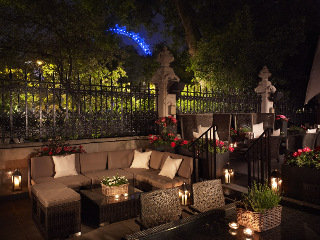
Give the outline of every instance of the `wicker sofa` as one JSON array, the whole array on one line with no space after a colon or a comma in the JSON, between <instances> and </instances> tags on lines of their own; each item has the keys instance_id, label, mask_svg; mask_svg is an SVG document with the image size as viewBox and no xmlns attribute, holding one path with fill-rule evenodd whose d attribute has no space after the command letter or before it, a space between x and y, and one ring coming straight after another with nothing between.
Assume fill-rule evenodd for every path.
<instances>
[{"instance_id":1,"label":"wicker sofa","mask_svg":"<svg viewBox=\"0 0 320 240\"><path fill-rule=\"evenodd\" d=\"M134 155L134 150L121 150L117 151L111 151L76 154L76 169L79 175L56 178L54 178L54 164L51 156L33 157L30 162L30 185L48 182L54 182L63 184L68 187L77 190L99 184L103 177L110 177L115 175L126 176L129 180L129 181L142 190L147 191L155 189L166 189L182 185L183 182L190 183L193 169L193 159L187 156L179 155L167 152L161 152L153 150L151 156L149 164L151 168L147 169L130 168ZM168 155L174 158L182 158L183 160L177 173L174 179L158 175Z\"/></svg>"}]
</instances>

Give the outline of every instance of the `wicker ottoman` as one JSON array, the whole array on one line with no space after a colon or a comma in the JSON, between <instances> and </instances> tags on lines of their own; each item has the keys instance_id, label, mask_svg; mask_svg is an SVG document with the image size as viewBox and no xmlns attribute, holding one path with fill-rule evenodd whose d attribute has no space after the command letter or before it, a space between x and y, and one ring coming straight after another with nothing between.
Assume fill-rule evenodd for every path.
<instances>
[{"instance_id":1,"label":"wicker ottoman","mask_svg":"<svg viewBox=\"0 0 320 240\"><path fill-rule=\"evenodd\" d=\"M40 231L46 239L63 238L67 237L72 234L78 233L81 231L80 200L80 195L71 189L62 184L52 183L35 184L32 188L32 216Z\"/></svg>"}]
</instances>

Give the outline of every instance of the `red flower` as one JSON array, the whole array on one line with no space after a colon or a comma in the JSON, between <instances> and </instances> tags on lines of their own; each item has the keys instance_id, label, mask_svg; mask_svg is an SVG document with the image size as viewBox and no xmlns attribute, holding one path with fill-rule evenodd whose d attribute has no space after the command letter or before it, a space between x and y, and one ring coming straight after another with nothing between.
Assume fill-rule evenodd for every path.
<instances>
[{"instance_id":1,"label":"red flower","mask_svg":"<svg viewBox=\"0 0 320 240\"><path fill-rule=\"evenodd\" d=\"M42 150L43 151L45 152L49 150L49 148L47 147L43 147Z\"/></svg>"},{"instance_id":2,"label":"red flower","mask_svg":"<svg viewBox=\"0 0 320 240\"><path fill-rule=\"evenodd\" d=\"M161 118L161 122L163 122L163 123L167 120L164 118L165 117Z\"/></svg>"},{"instance_id":3,"label":"red flower","mask_svg":"<svg viewBox=\"0 0 320 240\"><path fill-rule=\"evenodd\" d=\"M172 116L171 120L175 125L177 122L176 118L173 118Z\"/></svg>"},{"instance_id":4,"label":"red flower","mask_svg":"<svg viewBox=\"0 0 320 240\"><path fill-rule=\"evenodd\" d=\"M52 155L54 153L51 151L50 150L49 155Z\"/></svg>"},{"instance_id":5,"label":"red flower","mask_svg":"<svg viewBox=\"0 0 320 240\"><path fill-rule=\"evenodd\" d=\"M297 149L299 150L296 152L301 153L304 151L302 149Z\"/></svg>"},{"instance_id":6,"label":"red flower","mask_svg":"<svg viewBox=\"0 0 320 240\"><path fill-rule=\"evenodd\" d=\"M66 146L64 146L63 149L64 151L68 151L68 147Z\"/></svg>"},{"instance_id":7,"label":"red flower","mask_svg":"<svg viewBox=\"0 0 320 240\"><path fill-rule=\"evenodd\" d=\"M57 146L56 151L57 154L61 152L62 148L63 147L58 147Z\"/></svg>"},{"instance_id":8,"label":"red flower","mask_svg":"<svg viewBox=\"0 0 320 240\"><path fill-rule=\"evenodd\" d=\"M305 147L305 149L304 147L302 151L305 152L310 152L311 150L309 147Z\"/></svg>"},{"instance_id":9,"label":"red flower","mask_svg":"<svg viewBox=\"0 0 320 240\"><path fill-rule=\"evenodd\" d=\"M171 142L171 144L170 144L172 148L176 147L176 143L175 142Z\"/></svg>"},{"instance_id":10,"label":"red flower","mask_svg":"<svg viewBox=\"0 0 320 240\"><path fill-rule=\"evenodd\" d=\"M178 141L179 139L180 138L176 137L175 136L174 141Z\"/></svg>"},{"instance_id":11,"label":"red flower","mask_svg":"<svg viewBox=\"0 0 320 240\"><path fill-rule=\"evenodd\" d=\"M232 152L234 151L234 148L233 147L229 147L229 151Z\"/></svg>"},{"instance_id":12,"label":"red flower","mask_svg":"<svg viewBox=\"0 0 320 240\"><path fill-rule=\"evenodd\" d=\"M187 140L183 140L181 143L181 145L187 145L188 143L188 141Z\"/></svg>"},{"instance_id":13,"label":"red flower","mask_svg":"<svg viewBox=\"0 0 320 240\"><path fill-rule=\"evenodd\" d=\"M294 152L292 155L293 157L297 157L298 156L298 152Z\"/></svg>"}]
</instances>

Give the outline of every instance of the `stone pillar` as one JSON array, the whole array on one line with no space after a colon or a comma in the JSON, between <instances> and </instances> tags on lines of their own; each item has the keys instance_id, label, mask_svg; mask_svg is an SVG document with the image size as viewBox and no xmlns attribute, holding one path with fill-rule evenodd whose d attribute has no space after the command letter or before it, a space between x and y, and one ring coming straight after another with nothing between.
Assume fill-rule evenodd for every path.
<instances>
[{"instance_id":1,"label":"stone pillar","mask_svg":"<svg viewBox=\"0 0 320 240\"><path fill-rule=\"evenodd\" d=\"M180 81L179 77L175 75L174 70L170 67L170 63L174 61L174 57L165 46L162 51L158 54L157 60L160 64L160 66L155 73L152 78L152 82L156 85L159 91L158 94L158 117L166 117L170 115L176 115L176 94L168 94L167 88L169 81L174 81L178 82Z\"/></svg>"},{"instance_id":2,"label":"stone pillar","mask_svg":"<svg viewBox=\"0 0 320 240\"><path fill-rule=\"evenodd\" d=\"M261 113L270 113L274 111L273 106L273 102L269 100L270 93L275 93L276 91L276 89L268 79L271 77L271 74L266 66L264 66L262 70L260 72L258 76L262 79L261 80L258 85L255 89L255 92L259 95L261 95L261 101L262 99L261 106Z\"/></svg>"}]
</instances>

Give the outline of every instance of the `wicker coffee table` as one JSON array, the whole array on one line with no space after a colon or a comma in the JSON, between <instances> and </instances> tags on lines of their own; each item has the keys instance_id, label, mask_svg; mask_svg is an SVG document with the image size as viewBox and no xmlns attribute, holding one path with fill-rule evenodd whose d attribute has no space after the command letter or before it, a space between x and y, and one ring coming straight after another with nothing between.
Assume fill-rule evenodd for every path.
<instances>
[{"instance_id":1,"label":"wicker coffee table","mask_svg":"<svg viewBox=\"0 0 320 240\"><path fill-rule=\"evenodd\" d=\"M97 226L102 226L106 223L110 223L136 217L139 213L140 209L140 195L142 191L129 184L128 196L121 196L117 199L114 197L108 197L102 194L101 187L90 189L84 190L80 190L81 198L82 221L88 223L93 224Z\"/></svg>"}]
</instances>

